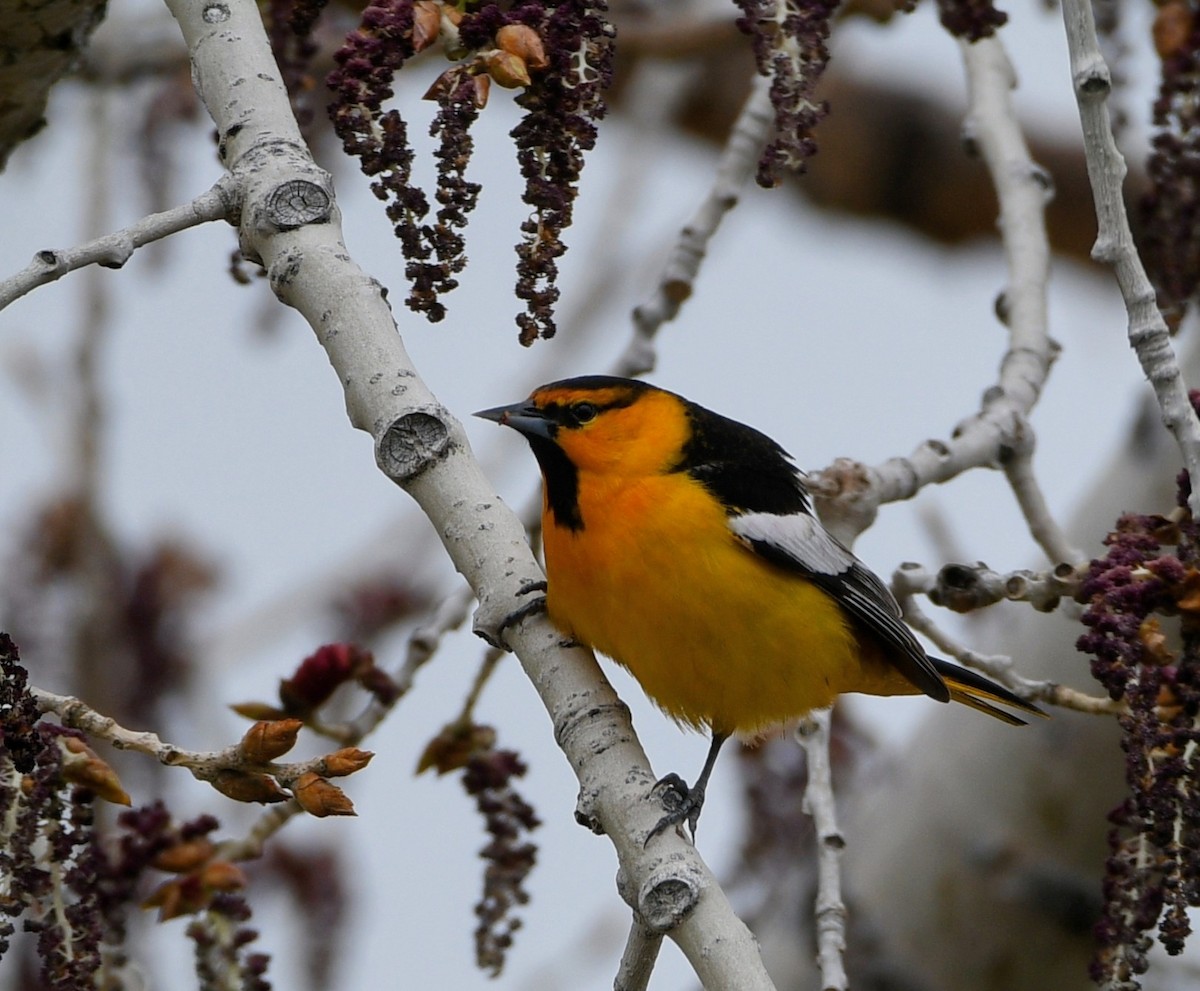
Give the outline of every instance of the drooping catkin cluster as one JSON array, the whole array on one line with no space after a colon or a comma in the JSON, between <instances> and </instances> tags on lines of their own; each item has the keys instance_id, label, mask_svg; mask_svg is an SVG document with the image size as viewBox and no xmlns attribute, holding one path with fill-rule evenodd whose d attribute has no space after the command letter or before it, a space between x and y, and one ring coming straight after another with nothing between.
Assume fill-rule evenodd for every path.
<instances>
[{"instance_id":1,"label":"drooping catkin cluster","mask_svg":"<svg viewBox=\"0 0 1200 991\"><path fill-rule=\"evenodd\" d=\"M829 60L827 42L832 18L839 4L836 0L735 0L744 14L737 23L740 29L751 36L758 72L771 78L770 95L775 117L775 134L760 159L757 180L764 187L776 186L787 171L803 172L806 161L817 152L812 130L828 113L828 104L815 98L817 84Z\"/></svg>"},{"instance_id":2,"label":"drooping catkin cluster","mask_svg":"<svg viewBox=\"0 0 1200 991\"><path fill-rule=\"evenodd\" d=\"M1111 814L1110 851L1103 888L1105 908L1097 929L1098 947L1091 974L1106 987L1127 991L1140 987L1137 976L1145 971L1154 928L1169 953L1180 953L1190 929L1186 910L1200 905L1200 605L1200 530L1194 522L1173 523L1162 517L1127 514L1107 538L1108 554L1092 563L1080 594L1088 604L1082 621L1090 629L1077 641L1080 649L1092 655L1092 672L1115 700L1124 700L1128 711L1120 716L1129 795ZM1178 645L1169 637L1163 621L1178 616Z\"/></svg>"},{"instance_id":3,"label":"drooping catkin cluster","mask_svg":"<svg viewBox=\"0 0 1200 991\"><path fill-rule=\"evenodd\" d=\"M455 288L467 261L464 232L482 187L465 176L475 147L470 129L486 105L492 83L521 91L515 100L527 113L512 133L526 187L523 199L534 211L522 225L518 254L517 294L527 305L517 319L522 344L553 335L558 259L566 249L560 237L569 224L585 153L595 145L595 123L606 111L600 94L611 80L612 29L606 18L606 0L532 0L455 5L433 0L381 0L364 8L361 22L335 56L338 66L327 79L335 98L329 112L347 153L357 158L376 195L387 203L387 213L402 247L411 288L407 304L433 321L445 318L443 295ZM386 109L395 75L411 57L439 42L451 63L425 95L439 105L429 132L438 139L436 212L430 220L430 197L412 182L413 153L404 119L396 108Z\"/></svg>"},{"instance_id":4,"label":"drooping catkin cluster","mask_svg":"<svg viewBox=\"0 0 1200 991\"><path fill-rule=\"evenodd\" d=\"M529 900L523 883L536 862L537 847L524 837L541 824L533 809L514 788L513 779L524 775L527 768L515 751L492 749L472 755L464 768L463 787L475 799L478 810L485 820L490 842L479 853L486 863L482 898L475 908L478 921L475 933L477 965L497 977L501 971L514 933L522 923L514 911Z\"/></svg>"},{"instance_id":5,"label":"drooping catkin cluster","mask_svg":"<svg viewBox=\"0 0 1200 991\"><path fill-rule=\"evenodd\" d=\"M1147 164L1151 187L1140 203L1144 227L1140 239L1141 253L1158 296L1158 303L1169 326L1177 328L1200 285L1200 149L1200 107L1195 96L1200 83L1200 32L1195 4L1180 0L1172 0L1159 6L1154 25L1154 42L1162 64L1159 93L1154 103L1152 147Z\"/></svg>"},{"instance_id":6,"label":"drooping catkin cluster","mask_svg":"<svg viewBox=\"0 0 1200 991\"><path fill-rule=\"evenodd\" d=\"M126 943L128 916L138 910L140 884L151 869L173 874L143 905L159 907L161 920L189 913L203 917L193 935L199 953L219 932L224 956L221 981L239 973L244 991L265 991L266 956L245 951L257 934L240 925L249 918L249 909L239 893L246 880L236 867L216 856L216 847L206 837L218 824L210 815L176 827L162 804L121 813L115 831L105 836L96 826L94 808L97 798L127 806L130 802L115 773L88 745L82 732L42 720L12 639L0 633L0 958L7 952L18 921L27 933L35 934L41 985L67 991L93 991L98 986L117 986L128 962Z\"/></svg>"},{"instance_id":7,"label":"drooping catkin cluster","mask_svg":"<svg viewBox=\"0 0 1200 991\"><path fill-rule=\"evenodd\" d=\"M534 808L517 792L515 779L524 776L528 767L516 752L496 746L497 734L493 727L475 722L466 715L446 725L427 745L418 763L418 774L433 768L439 775L461 771L464 790L475 799L477 812L482 816L490 840L478 854L485 862L482 895L474 910L478 920L475 931L476 965L494 977L500 974L521 921L515 912L530 899L523 885L536 864L537 848L527 836L541 824Z\"/></svg>"}]
</instances>

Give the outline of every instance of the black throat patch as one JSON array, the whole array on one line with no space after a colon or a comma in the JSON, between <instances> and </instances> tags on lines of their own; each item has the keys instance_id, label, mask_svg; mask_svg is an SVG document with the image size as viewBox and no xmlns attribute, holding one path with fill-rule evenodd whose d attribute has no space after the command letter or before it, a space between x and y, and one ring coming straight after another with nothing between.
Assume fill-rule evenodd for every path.
<instances>
[{"instance_id":1,"label":"black throat patch","mask_svg":"<svg viewBox=\"0 0 1200 991\"><path fill-rule=\"evenodd\" d=\"M581 531L584 527L579 504L579 480L577 468L554 441L536 436L526 437L542 471L547 501L556 524L572 531Z\"/></svg>"}]
</instances>

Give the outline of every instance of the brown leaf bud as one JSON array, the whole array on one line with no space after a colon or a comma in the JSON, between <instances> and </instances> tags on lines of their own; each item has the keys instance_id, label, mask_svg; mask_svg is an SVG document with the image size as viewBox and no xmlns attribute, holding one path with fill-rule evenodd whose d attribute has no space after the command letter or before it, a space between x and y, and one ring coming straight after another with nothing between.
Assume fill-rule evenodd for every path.
<instances>
[{"instance_id":1,"label":"brown leaf bud","mask_svg":"<svg viewBox=\"0 0 1200 991\"><path fill-rule=\"evenodd\" d=\"M1177 591L1176 605L1185 618L1195 619L1200 612L1200 571L1190 567Z\"/></svg>"},{"instance_id":2,"label":"brown leaf bud","mask_svg":"<svg viewBox=\"0 0 1200 991\"><path fill-rule=\"evenodd\" d=\"M293 796L304 810L315 817L323 817L333 815L355 815L352 802L340 789L314 772L310 771L303 774L292 785Z\"/></svg>"},{"instance_id":3,"label":"brown leaf bud","mask_svg":"<svg viewBox=\"0 0 1200 991\"><path fill-rule=\"evenodd\" d=\"M507 51L495 50L483 55L483 61L487 72L498 85L507 88L518 88L530 85L531 79L524 59Z\"/></svg>"},{"instance_id":4,"label":"brown leaf bud","mask_svg":"<svg viewBox=\"0 0 1200 991\"><path fill-rule=\"evenodd\" d=\"M268 804L285 801L289 796L267 775L250 773L233 769L224 769L216 774L211 781L212 786L228 797L240 802Z\"/></svg>"},{"instance_id":5,"label":"brown leaf bud","mask_svg":"<svg viewBox=\"0 0 1200 991\"><path fill-rule=\"evenodd\" d=\"M1152 32L1155 48L1160 58L1167 59L1178 53L1187 43L1193 29L1193 15L1187 4L1178 0L1173 0L1160 7L1153 22Z\"/></svg>"},{"instance_id":6,"label":"brown leaf bud","mask_svg":"<svg viewBox=\"0 0 1200 991\"><path fill-rule=\"evenodd\" d=\"M244 717L255 720L276 720L284 718L288 715L282 709L260 702L245 702L229 706L235 713Z\"/></svg>"},{"instance_id":7,"label":"brown leaf bud","mask_svg":"<svg viewBox=\"0 0 1200 991\"><path fill-rule=\"evenodd\" d=\"M418 0L413 6L413 19L412 42L414 52L418 53L426 49L436 41L440 33L442 20L441 5L433 0Z\"/></svg>"},{"instance_id":8,"label":"brown leaf bud","mask_svg":"<svg viewBox=\"0 0 1200 991\"><path fill-rule=\"evenodd\" d=\"M422 99L428 101L437 101L445 94L449 92L458 71L458 67L451 67L440 74L423 94Z\"/></svg>"},{"instance_id":9,"label":"brown leaf bud","mask_svg":"<svg viewBox=\"0 0 1200 991\"><path fill-rule=\"evenodd\" d=\"M237 890L245 887L247 883L246 877L242 871L230 861L217 860L205 865L198 873L200 883L207 891L226 891Z\"/></svg>"},{"instance_id":10,"label":"brown leaf bud","mask_svg":"<svg viewBox=\"0 0 1200 991\"><path fill-rule=\"evenodd\" d=\"M500 28L495 37L497 47L502 50L518 57L532 70L541 70L549 65L542 40L534 29L524 24L510 24Z\"/></svg>"},{"instance_id":11,"label":"brown leaf bud","mask_svg":"<svg viewBox=\"0 0 1200 991\"><path fill-rule=\"evenodd\" d=\"M252 763L266 763L288 752L295 744L303 723L300 719L288 718L289 719L265 720L257 722L246 732L239 744L239 748L243 756Z\"/></svg>"},{"instance_id":12,"label":"brown leaf bud","mask_svg":"<svg viewBox=\"0 0 1200 991\"><path fill-rule=\"evenodd\" d=\"M487 104L490 90L491 81L491 77L485 74L476 74L471 77L473 85L473 97L472 101L475 107L481 110L485 108Z\"/></svg>"},{"instance_id":13,"label":"brown leaf bud","mask_svg":"<svg viewBox=\"0 0 1200 991\"><path fill-rule=\"evenodd\" d=\"M111 766L97 755L83 740L75 737L60 737L59 741L63 756L62 772L64 780L87 789L100 798L115 804L128 806L132 804L130 796L123 787L118 776Z\"/></svg>"},{"instance_id":14,"label":"brown leaf bud","mask_svg":"<svg viewBox=\"0 0 1200 991\"><path fill-rule=\"evenodd\" d=\"M494 728L485 725L473 724L449 723L427 745L419 759L415 774L420 774L432 767L440 775L462 768L474 754L491 749L495 745L496 735Z\"/></svg>"},{"instance_id":15,"label":"brown leaf bud","mask_svg":"<svg viewBox=\"0 0 1200 991\"><path fill-rule=\"evenodd\" d=\"M142 902L142 909L159 908L159 921L164 922L182 915L198 910L202 905L200 889L193 876L184 879L165 882Z\"/></svg>"},{"instance_id":16,"label":"brown leaf bud","mask_svg":"<svg viewBox=\"0 0 1200 991\"><path fill-rule=\"evenodd\" d=\"M173 873L185 873L195 869L210 859L215 851L214 843L204 838L197 838L192 840L182 841L160 852L151 863L156 869Z\"/></svg>"},{"instance_id":17,"label":"brown leaf bud","mask_svg":"<svg viewBox=\"0 0 1200 991\"><path fill-rule=\"evenodd\" d=\"M322 762L325 775L329 777L334 777L350 775L364 768L373 757L374 753L351 747L338 750L324 757Z\"/></svg>"}]
</instances>

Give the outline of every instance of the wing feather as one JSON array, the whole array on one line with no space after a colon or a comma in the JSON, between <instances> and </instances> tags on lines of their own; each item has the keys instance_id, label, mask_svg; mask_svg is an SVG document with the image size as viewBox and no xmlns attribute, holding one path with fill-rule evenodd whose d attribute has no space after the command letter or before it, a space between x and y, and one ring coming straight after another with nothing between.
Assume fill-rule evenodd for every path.
<instances>
[{"instance_id":1,"label":"wing feather","mask_svg":"<svg viewBox=\"0 0 1200 991\"><path fill-rule=\"evenodd\" d=\"M940 701L949 701L949 690L929 657L901 618L900 607L886 586L849 550L826 531L813 515L802 511L784 515L756 512L730 516L729 525L735 537L752 550L773 563L800 574L829 594L861 628L884 646L886 655L902 674L924 693Z\"/></svg>"}]
</instances>

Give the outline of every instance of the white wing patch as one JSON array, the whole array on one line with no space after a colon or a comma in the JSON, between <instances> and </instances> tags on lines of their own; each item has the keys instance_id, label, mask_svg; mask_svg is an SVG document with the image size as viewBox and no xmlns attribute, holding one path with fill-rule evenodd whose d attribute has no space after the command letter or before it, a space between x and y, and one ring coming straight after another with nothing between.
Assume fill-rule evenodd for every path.
<instances>
[{"instance_id":1,"label":"white wing patch","mask_svg":"<svg viewBox=\"0 0 1200 991\"><path fill-rule=\"evenodd\" d=\"M762 542L793 558L798 566L812 572L832 576L848 571L858 562L854 555L832 537L814 517L806 513L798 513L784 516L767 513L750 513L730 518L729 525L735 536L747 543Z\"/></svg>"}]
</instances>

